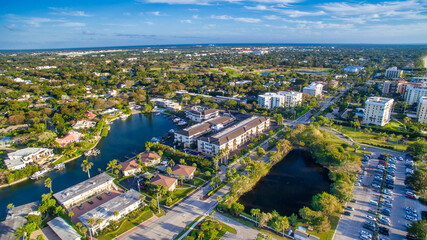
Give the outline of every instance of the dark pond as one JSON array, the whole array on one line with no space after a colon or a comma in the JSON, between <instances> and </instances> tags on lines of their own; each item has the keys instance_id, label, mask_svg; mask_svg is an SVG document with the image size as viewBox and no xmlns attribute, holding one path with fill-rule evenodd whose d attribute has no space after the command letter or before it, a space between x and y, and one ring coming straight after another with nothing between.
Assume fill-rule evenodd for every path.
<instances>
[{"instance_id":1,"label":"dark pond","mask_svg":"<svg viewBox=\"0 0 427 240\"><path fill-rule=\"evenodd\" d=\"M165 136L171 128L177 128L170 119L163 115L149 115L137 114L125 120L117 120L111 124L111 130L106 138L102 139L97 147L102 152L97 156L88 159L94 163L90 171L92 177L100 173L98 169L105 170L109 161L116 159L123 161L145 150L144 143L154 137L158 137ZM50 191L44 186L44 178L37 181L28 181L6 188L0 189L0 219L5 218L7 204L12 203L17 206L42 199L41 195ZM81 168L81 164L85 157L80 158L66 164L66 169L58 172L52 171L48 175L52 180L52 187L54 193L69 187L87 179L87 173L83 172Z\"/></svg>"},{"instance_id":2,"label":"dark pond","mask_svg":"<svg viewBox=\"0 0 427 240\"><path fill-rule=\"evenodd\" d=\"M299 209L305 206L311 206L311 202L312 196L324 191L329 191L330 182L328 175L328 170L316 163L309 152L302 150L292 150L283 160L272 167L268 175L262 178L251 191L240 197L239 202L245 206L245 212L250 213L251 208L258 208L264 212L270 212L274 210L278 211L282 215L290 216L293 212L297 214Z\"/></svg>"}]
</instances>

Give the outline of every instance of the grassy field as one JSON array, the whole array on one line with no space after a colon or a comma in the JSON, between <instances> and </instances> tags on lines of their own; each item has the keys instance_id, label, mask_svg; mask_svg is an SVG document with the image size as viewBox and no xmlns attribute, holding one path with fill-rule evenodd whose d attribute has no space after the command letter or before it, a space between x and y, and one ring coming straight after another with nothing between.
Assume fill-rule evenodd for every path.
<instances>
[{"instance_id":1,"label":"grassy field","mask_svg":"<svg viewBox=\"0 0 427 240\"><path fill-rule=\"evenodd\" d=\"M237 77L241 76L241 74L236 72L235 71L235 70L228 68L222 68L222 70L232 75L232 77Z\"/></svg>"},{"instance_id":2,"label":"grassy field","mask_svg":"<svg viewBox=\"0 0 427 240\"><path fill-rule=\"evenodd\" d=\"M335 215L330 216L330 220L331 228L330 230L323 233L318 233L314 231L306 231L309 233L314 235L318 237L322 240L331 240L333 237L334 233L336 229L340 218L340 214L338 213L333 214Z\"/></svg>"},{"instance_id":3,"label":"grassy field","mask_svg":"<svg viewBox=\"0 0 427 240\"><path fill-rule=\"evenodd\" d=\"M335 125L334 128L346 135L352 138L357 142L382 147L390 147L398 151L405 151L408 145L404 144L400 144L389 142L386 140L388 139L392 141L397 141L396 137L393 138L389 137L386 139L379 133L375 132L371 132L369 133L364 130L364 131L356 129L354 132L354 128L350 127L342 126L342 127ZM409 143L411 142L406 142Z\"/></svg>"},{"instance_id":4,"label":"grassy field","mask_svg":"<svg viewBox=\"0 0 427 240\"><path fill-rule=\"evenodd\" d=\"M332 71L332 68L325 68L309 67L303 67L299 68L293 69L295 71L304 71L319 72L323 72Z\"/></svg>"},{"instance_id":5,"label":"grassy field","mask_svg":"<svg viewBox=\"0 0 427 240\"><path fill-rule=\"evenodd\" d=\"M214 69L209 69L210 72L215 73L222 73L218 70Z\"/></svg>"},{"instance_id":6,"label":"grassy field","mask_svg":"<svg viewBox=\"0 0 427 240\"><path fill-rule=\"evenodd\" d=\"M190 184L195 186L199 186L205 183L205 181L201 179L197 178L194 178L188 182Z\"/></svg>"},{"instance_id":7,"label":"grassy field","mask_svg":"<svg viewBox=\"0 0 427 240\"><path fill-rule=\"evenodd\" d=\"M384 125L384 129L388 129L396 131L404 131L406 130L404 126L398 122L393 120L394 121L392 121L388 124L385 126Z\"/></svg>"},{"instance_id":8,"label":"grassy field","mask_svg":"<svg viewBox=\"0 0 427 240\"><path fill-rule=\"evenodd\" d=\"M126 219L120 224L119 228L114 231L109 232L105 234L98 236L97 239L104 240L109 240L113 239L118 236L135 227L152 217L153 215L152 211L148 208L145 208L145 209L141 211L137 217L133 219Z\"/></svg>"}]
</instances>

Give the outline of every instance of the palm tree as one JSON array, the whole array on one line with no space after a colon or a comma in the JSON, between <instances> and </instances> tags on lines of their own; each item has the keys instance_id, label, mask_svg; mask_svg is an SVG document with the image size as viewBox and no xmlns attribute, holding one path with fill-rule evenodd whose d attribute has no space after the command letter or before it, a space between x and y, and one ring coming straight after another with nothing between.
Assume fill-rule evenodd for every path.
<instances>
[{"instance_id":1,"label":"palm tree","mask_svg":"<svg viewBox=\"0 0 427 240\"><path fill-rule=\"evenodd\" d=\"M260 209L251 209L251 211L250 212L253 217L254 215L256 219L256 223L257 221L258 223L257 218L258 217L260 213Z\"/></svg>"},{"instance_id":2,"label":"palm tree","mask_svg":"<svg viewBox=\"0 0 427 240\"><path fill-rule=\"evenodd\" d=\"M93 165L93 163L88 161L87 159L83 161L81 165L83 171L88 173L88 178L90 178L90 170Z\"/></svg>"},{"instance_id":3,"label":"palm tree","mask_svg":"<svg viewBox=\"0 0 427 240\"><path fill-rule=\"evenodd\" d=\"M92 226L91 227L91 230L90 228L89 232L92 240L93 225L95 224L95 219L93 218L89 218L88 221L88 225Z\"/></svg>"},{"instance_id":4,"label":"palm tree","mask_svg":"<svg viewBox=\"0 0 427 240\"><path fill-rule=\"evenodd\" d=\"M44 183L45 187L46 187L50 189L50 192L52 192L52 180L49 178L47 178Z\"/></svg>"},{"instance_id":5,"label":"palm tree","mask_svg":"<svg viewBox=\"0 0 427 240\"><path fill-rule=\"evenodd\" d=\"M114 159L110 161L107 166L107 170L111 169L113 175L114 174L117 178L118 173L121 168L121 165L118 165L118 161L115 159Z\"/></svg>"},{"instance_id":6,"label":"palm tree","mask_svg":"<svg viewBox=\"0 0 427 240\"><path fill-rule=\"evenodd\" d=\"M169 164L172 168L175 164L175 162L171 159L168 163L168 166Z\"/></svg>"},{"instance_id":7,"label":"palm tree","mask_svg":"<svg viewBox=\"0 0 427 240\"><path fill-rule=\"evenodd\" d=\"M144 194L143 196L141 193L139 200L142 202L144 202L146 198Z\"/></svg>"},{"instance_id":8,"label":"palm tree","mask_svg":"<svg viewBox=\"0 0 427 240\"><path fill-rule=\"evenodd\" d=\"M184 175L180 175L181 185L183 185L183 180L185 179Z\"/></svg>"},{"instance_id":9,"label":"palm tree","mask_svg":"<svg viewBox=\"0 0 427 240\"><path fill-rule=\"evenodd\" d=\"M99 227L103 221L102 219L97 219L96 222L96 223Z\"/></svg>"},{"instance_id":10,"label":"palm tree","mask_svg":"<svg viewBox=\"0 0 427 240\"><path fill-rule=\"evenodd\" d=\"M71 219L74 215L74 212L70 211L68 214L68 215Z\"/></svg>"}]
</instances>

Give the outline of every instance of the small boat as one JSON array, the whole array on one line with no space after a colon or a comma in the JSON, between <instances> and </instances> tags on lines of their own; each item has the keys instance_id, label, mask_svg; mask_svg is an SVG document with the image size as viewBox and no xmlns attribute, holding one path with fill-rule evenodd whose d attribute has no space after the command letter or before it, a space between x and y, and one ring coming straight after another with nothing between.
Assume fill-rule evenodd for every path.
<instances>
[{"instance_id":1,"label":"small boat","mask_svg":"<svg viewBox=\"0 0 427 240\"><path fill-rule=\"evenodd\" d=\"M160 114L160 113L156 113L155 116L161 115Z\"/></svg>"},{"instance_id":2,"label":"small boat","mask_svg":"<svg viewBox=\"0 0 427 240\"><path fill-rule=\"evenodd\" d=\"M187 122L183 120L179 122L178 123L179 126L186 125L187 123Z\"/></svg>"},{"instance_id":3,"label":"small boat","mask_svg":"<svg viewBox=\"0 0 427 240\"><path fill-rule=\"evenodd\" d=\"M127 114L123 114L119 117L123 120L124 120L128 118L130 116Z\"/></svg>"},{"instance_id":4,"label":"small boat","mask_svg":"<svg viewBox=\"0 0 427 240\"><path fill-rule=\"evenodd\" d=\"M176 118L172 120L174 121L172 122L176 123L182 120L180 118Z\"/></svg>"},{"instance_id":5,"label":"small boat","mask_svg":"<svg viewBox=\"0 0 427 240\"><path fill-rule=\"evenodd\" d=\"M84 156L88 157L91 156L96 156L100 154L100 150L98 149L94 149L96 148L89 150L84 153Z\"/></svg>"},{"instance_id":6,"label":"small boat","mask_svg":"<svg viewBox=\"0 0 427 240\"><path fill-rule=\"evenodd\" d=\"M160 140L158 138L154 137L149 141L154 142L159 142Z\"/></svg>"},{"instance_id":7,"label":"small boat","mask_svg":"<svg viewBox=\"0 0 427 240\"><path fill-rule=\"evenodd\" d=\"M168 133L173 134L175 133L175 130L174 129L170 129L168 132Z\"/></svg>"},{"instance_id":8,"label":"small boat","mask_svg":"<svg viewBox=\"0 0 427 240\"><path fill-rule=\"evenodd\" d=\"M31 175L30 178L30 179L35 180L40 178L46 175L49 171L50 170L45 169L44 170L38 171Z\"/></svg>"},{"instance_id":9,"label":"small boat","mask_svg":"<svg viewBox=\"0 0 427 240\"><path fill-rule=\"evenodd\" d=\"M64 163L60 163L54 166L55 171L56 170L60 170L65 168L65 164Z\"/></svg>"}]
</instances>

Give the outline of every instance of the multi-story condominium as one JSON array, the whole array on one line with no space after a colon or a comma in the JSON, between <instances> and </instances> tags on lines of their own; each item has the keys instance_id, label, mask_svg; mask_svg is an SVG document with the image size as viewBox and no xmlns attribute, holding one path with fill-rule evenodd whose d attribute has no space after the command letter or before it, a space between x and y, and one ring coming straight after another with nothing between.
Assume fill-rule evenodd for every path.
<instances>
[{"instance_id":1,"label":"multi-story condominium","mask_svg":"<svg viewBox=\"0 0 427 240\"><path fill-rule=\"evenodd\" d=\"M385 81L383 85L383 88L382 93L385 94L393 94L398 93L403 94L403 85L408 82L402 79L401 80L395 81Z\"/></svg>"},{"instance_id":2,"label":"multi-story condominium","mask_svg":"<svg viewBox=\"0 0 427 240\"><path fill-rule=\"evenodd\" d=\"M419 100L417 111L417 116L419 124L420 123L427 123L427 97L421 97Z\"/></svg>"},{"instance_id":3,"label":"multi-story condominium","mask_svg":"<svg viewBox=\"0 0 427 240\"><path fill-rule=\"evenodd\" d=\"M132 189L112 199L89 211L78 217L78 218L86 227L92 234L96 233L100 231L110 224L111 221L116 221L125 216L142 205L143 203L141 199L141 193L140 193ZM101 223L96 223L93 225L88 224L88 220L91 218L96 219L96 220L101 219Z\"/></svg>"},{"instance_id":4,"label":"multi-story condominium","mask_svg":"<svg viewBox=\"0 0 427 240\"><path fill-rule=\"evenodd\" d=\"M302 103L302 93L298 92L291 92L281 91L277 93L267 93L258 96L258 103L263 107L265 107L269 109L277 107L294 107Z\"/></svg>"},{"instance_id":5,"label":"multi-story condominium","mask_svg":"<svg viewBox=\"0 0 427 240\"><path fill-rule=\"evenodd\" d=\"M383 126L387 124L390 120L391 113L394 100L390 98L376 97L371 97L366 100L365 105L365 109L363 121L364 124L371 124Z\"/></svg>"},{"instance_id":6,"label":"multi-story condominium","mask_svg":"<svg viewBox=\"0 0 427 240\"><path fill-rule=\"evenodd\" d=\"M411 105L418 102L421 97L427 96L427 85L417 86L415 86L411 85L407 87L406 92L405 100L409 106L410 105Z\"/></svg>"},{"instance_id":7,"label":"multi-story condominium","mask_svg":"<svg viewBox=\"0 0 427 240\"><path fill-rule=\"evenodd\" d=\"M270 124L270 119L265 117L256 116L252 116L248 118L220 131L209 137L202 137L197 140L198 147L198 151L204 154L210 155L214 155L218 154L221 150L232 151L236 149L253 138L269 128Z\"/></svg>"},{"instance_id":8,"label":"multi-story condominium","mask_svg":"<svg viewBox=\"0 0 427 240\"><path fill-rule=\"evenodd\" d=\"M98 175L75 185L59 192L54 194L53 196L58 202L61 205L66 209L70 209L70 208L79 204L84 201L88 198L97 194L99 194L114 188L115 187L113 183L114 178L110 176L106 173L102 173Z\"/></svg>"},{"instance_id":9,"label":"multi-story condominium","mask_svg":"<svg viewBox=\"0 0 427 240\"><path fill-rule=\"evenodd\" d=\"M319 83L313 82L308 86L303 88L303 93L306 93L312 96L317 97L322 96L323 86L324 85Z\"/></svg>"},{"instance_id":10,"label":"multi-story condominium","mask_svg":"<svg viewBox=\"0 0 427 240\"><path fill-rule=\"evenodd\" d=\"M302 102L302 95L304 95L300 92L296 92L290 91L289 92L285 91L281 91L277 94L284 96L284 106L289 107L294 107L301 104Z\"/></svg>"},{"instance_id":11,"label":"multi-story condominium","mask_svg":"<svg viewBox=\"0 0 427 240\"><path fill-rule=\"evenodd\" d=\"M414 83L427 83L427 77L414 77L410 80Z\"/></svg>"},{"instance_id":12,"label":"multi-story condominium","mask_svg":"<svg viewBox=\"0 0 427 240\"><path fill-rule=\"evenodd\" d=\"M226 125L234 121L235 118L227 116L220 116L222 117L217 117L213 119L209 120L193 125L182 130L175 131L174 136L174 143L180 143L184 145L184 147L190 147L192 143L196 143L197 138L204 134L208 133L212 131L217 131L221 129Z\"/></svg>"},{"instance_id":13,"label":"multi-story condominium","mask_svg":"<svg viewBox=\"0 0 427 240\"><path fill-rule=\"evenodd\" d=\"M219 110L215 109L209 109L204 107L198 106L194 106L189 109L185 110L185 113L188 119L189 118L191 120L195 122L201 122L209 119L214 118L219 116Z\"/></svg>"},{"instance_id":14,"label":"multi-story condominium","mask_svg":"<svg viewBox=\"0 0 427 240\"><path fill-rule=\"evenodd\" d=\"M392 79L401 78L403 75L403 70L398 70L397 67L390 67L392 68L388 68L385 73L385 77L388 79Z\"/></svg>"},{"instance_id":15,"label":"multi-story condominium","mask_svg":"<svg viewBox=\"0 0 427 240\"><path fill-rule=\"evenodd\" d=\"M277 107L282 107L284 106L285 98L283 95L280 95L276 93L264 93L266 94L259 95L258 98L258 102L261 106L265 108L265 107L269 109Z\"/></svg>"},{"instance_id":16,"label":"multi-story condominium","mask_svg":"<svg viewBox=\"0 0 427 240\"><path fill-rule=\"evenodd\" d=\"M53 151L52 149L42 148L27 148L19 150L7 154L8 158L3 161L9 170L17 170L25 168L28 164L35 162L39 162L52 156L53 156Z\"/></svg>"}]
</instances>

